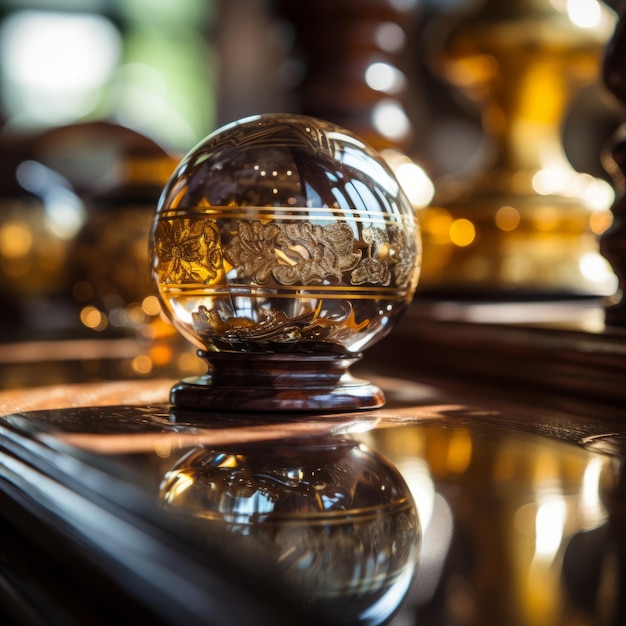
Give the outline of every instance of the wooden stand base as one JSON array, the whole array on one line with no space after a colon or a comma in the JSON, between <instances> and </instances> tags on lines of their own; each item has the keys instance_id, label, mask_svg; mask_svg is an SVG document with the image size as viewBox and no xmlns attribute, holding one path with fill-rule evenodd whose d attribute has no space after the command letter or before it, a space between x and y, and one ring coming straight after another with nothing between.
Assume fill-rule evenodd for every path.
<instances>
[{"instance_id":1,"label":"wooden stand base","mask_svg":"<svg viewBox=\"0 0 626 626\"><path fill-rule=\"evenodd\" d=\"M199 355L208 361L210 369L207 375L182 380L171 389L170 400L176 406L193 409L222 411L335 412L380 408L385 402L384 394L379 388L367 381L353 378L347 369L361 356L293 354L276 354L208 353L200 351Z\"/></svg>"}]
</instances>

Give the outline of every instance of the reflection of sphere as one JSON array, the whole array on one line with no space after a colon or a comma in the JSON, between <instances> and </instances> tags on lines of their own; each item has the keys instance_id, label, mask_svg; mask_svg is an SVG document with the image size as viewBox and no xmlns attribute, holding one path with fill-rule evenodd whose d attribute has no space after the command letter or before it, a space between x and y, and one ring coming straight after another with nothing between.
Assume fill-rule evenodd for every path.
<instances>
[{"instance_id":1,"label":"reflection of sphere","mask_svg":"<svg viewBox=\"0 0 626 626\"><path fill-rule=\"evenodd\" d=\"M349 132L313 118L290 115L268 115L248 118L226 126L209 136L184 159L166 187L158 206L152 233L153 274L158 290L172 321L187 338L208 351L357 353L385 335L414 294L419 272L420 244L413 212L391 171L374 151Z\"/></svg>"},{"instance_id":2,"label":"reflection of sphere","mask_svg":"<svg viewBox=\"0 0 626 626\"><path fill-rule=\"evenodd\" d=\"M185 517L210 544L218 528L230 533L229 547L238 560L250 556L269 558L304 597L304 601L331 613L338 623L379 624L395 612L404 598L414 570L416 551L420 538L420 527L415 506L406 483L395 468L368 448L351 440L339 441L330 440L289 449L266 445L248 448L242 453L196 449L183 458L166 476L160 493L166 510Z\"/></svg>"}]
</instances>

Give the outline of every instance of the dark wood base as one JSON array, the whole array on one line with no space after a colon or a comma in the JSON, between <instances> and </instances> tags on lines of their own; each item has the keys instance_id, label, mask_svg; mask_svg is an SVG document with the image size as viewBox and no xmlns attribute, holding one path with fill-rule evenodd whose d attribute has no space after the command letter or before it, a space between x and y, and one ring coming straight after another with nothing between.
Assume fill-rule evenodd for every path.
<instances>
[{"instance_id":1,"label":"dark wood base","mask_svg":"<svg viewBox=\"0 0 626 626\"><path fill-rule=\"evenodd\" d=\"M345 412L366 409L380 408L385 402L384 394L378 387L365 380L354 378L347 369L359 359L359 355L347 357L341 355L277 354L203 353L199 355L208 361L210 370L206 375L182 380L171 389L170 400L175 406L192 409L217 411L292 412Z\"/></svg>"}]
</instances>

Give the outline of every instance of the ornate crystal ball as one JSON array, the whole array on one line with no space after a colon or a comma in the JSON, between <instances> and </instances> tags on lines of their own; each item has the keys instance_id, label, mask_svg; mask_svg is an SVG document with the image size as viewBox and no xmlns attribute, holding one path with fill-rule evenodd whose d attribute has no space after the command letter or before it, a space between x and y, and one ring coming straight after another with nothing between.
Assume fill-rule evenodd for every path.
<instances>
[{"instance_id":1,"label":"ornate crystal ball","mask_svg":"<svg viewBox=\"0 0 626 626\"><path fill-rule=\"evenodd\" d=\"M182 160L161 195L152 225L151 252L153 278L165 312L180 332L197 346L210 365L208 375L179 383L172 391L172 403L191 408L246 410L348 410L380 406L385 401L382 392L369 383L352 378L346 371L364 350L388 333L413 296L419 276L421 245L414 212L390 169L377 153L352 133L329 123L305 116L282 114L249 117L223 127L207 137Z\"/></svg>"}]
</instances>

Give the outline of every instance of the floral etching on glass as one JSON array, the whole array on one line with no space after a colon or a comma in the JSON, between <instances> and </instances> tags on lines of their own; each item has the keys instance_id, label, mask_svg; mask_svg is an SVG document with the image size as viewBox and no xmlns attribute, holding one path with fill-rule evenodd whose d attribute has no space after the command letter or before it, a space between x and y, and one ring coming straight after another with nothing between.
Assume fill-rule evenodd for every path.
<instances>
[{"instance_id":1,"label":"floral etching on glass","mask_svg":"<svg viewBox=\"0 0 626 626\"><path fill-rule=\"evenodd\" d=\"M173 284L207 282L216 278L223 268L223 257L219 232L217 226L211 220L197 219L177 219L160 221L157 228L156 237L158 244L156 250L156 270L160 281L166 284Z\"/></svg>"},{"instance_id":2,"label":"floral etching on glass","mask_svg":"<svg viewBox=\"0 0 626 626\"><path fill-rule=\"evenodd\" d=\"M391 228L391 242L386 230L374 227L365 227L362 232L362 242L355 238L352 228L347 224L338 222L322 226L309 222L283 223L264 223L257 221L238 221L238 230L224 250L225 259L237 270L239 278L250 278L260 285L267 283L270 278L283 285L328 283L335 284L341 283L346 272L351 272L349 282L354 285L368 284L390 286L393 274L398 287L405 288L409 281L416 254L408 245L407 239L398 228Z\"/></svg>"},{"instance_id":3,"label":"floral etching on glass","mask_svg":"<svg viewBox=\"0 0 626 626\"><path fill-rule=\"evenodd\" d=\"M282 224L240 221L238 232L224 251L226 259L238 270L238 275L242 278L251 278L259 284L265 284L271 276L279 283L284 285L320 283L325 280L341 281L344 272L354 268L362 256L360 251L354 251L354 236L352 230L347 224L335 223L323 226L313 224L309 222Z\"/></svg>"}]
</instances>

